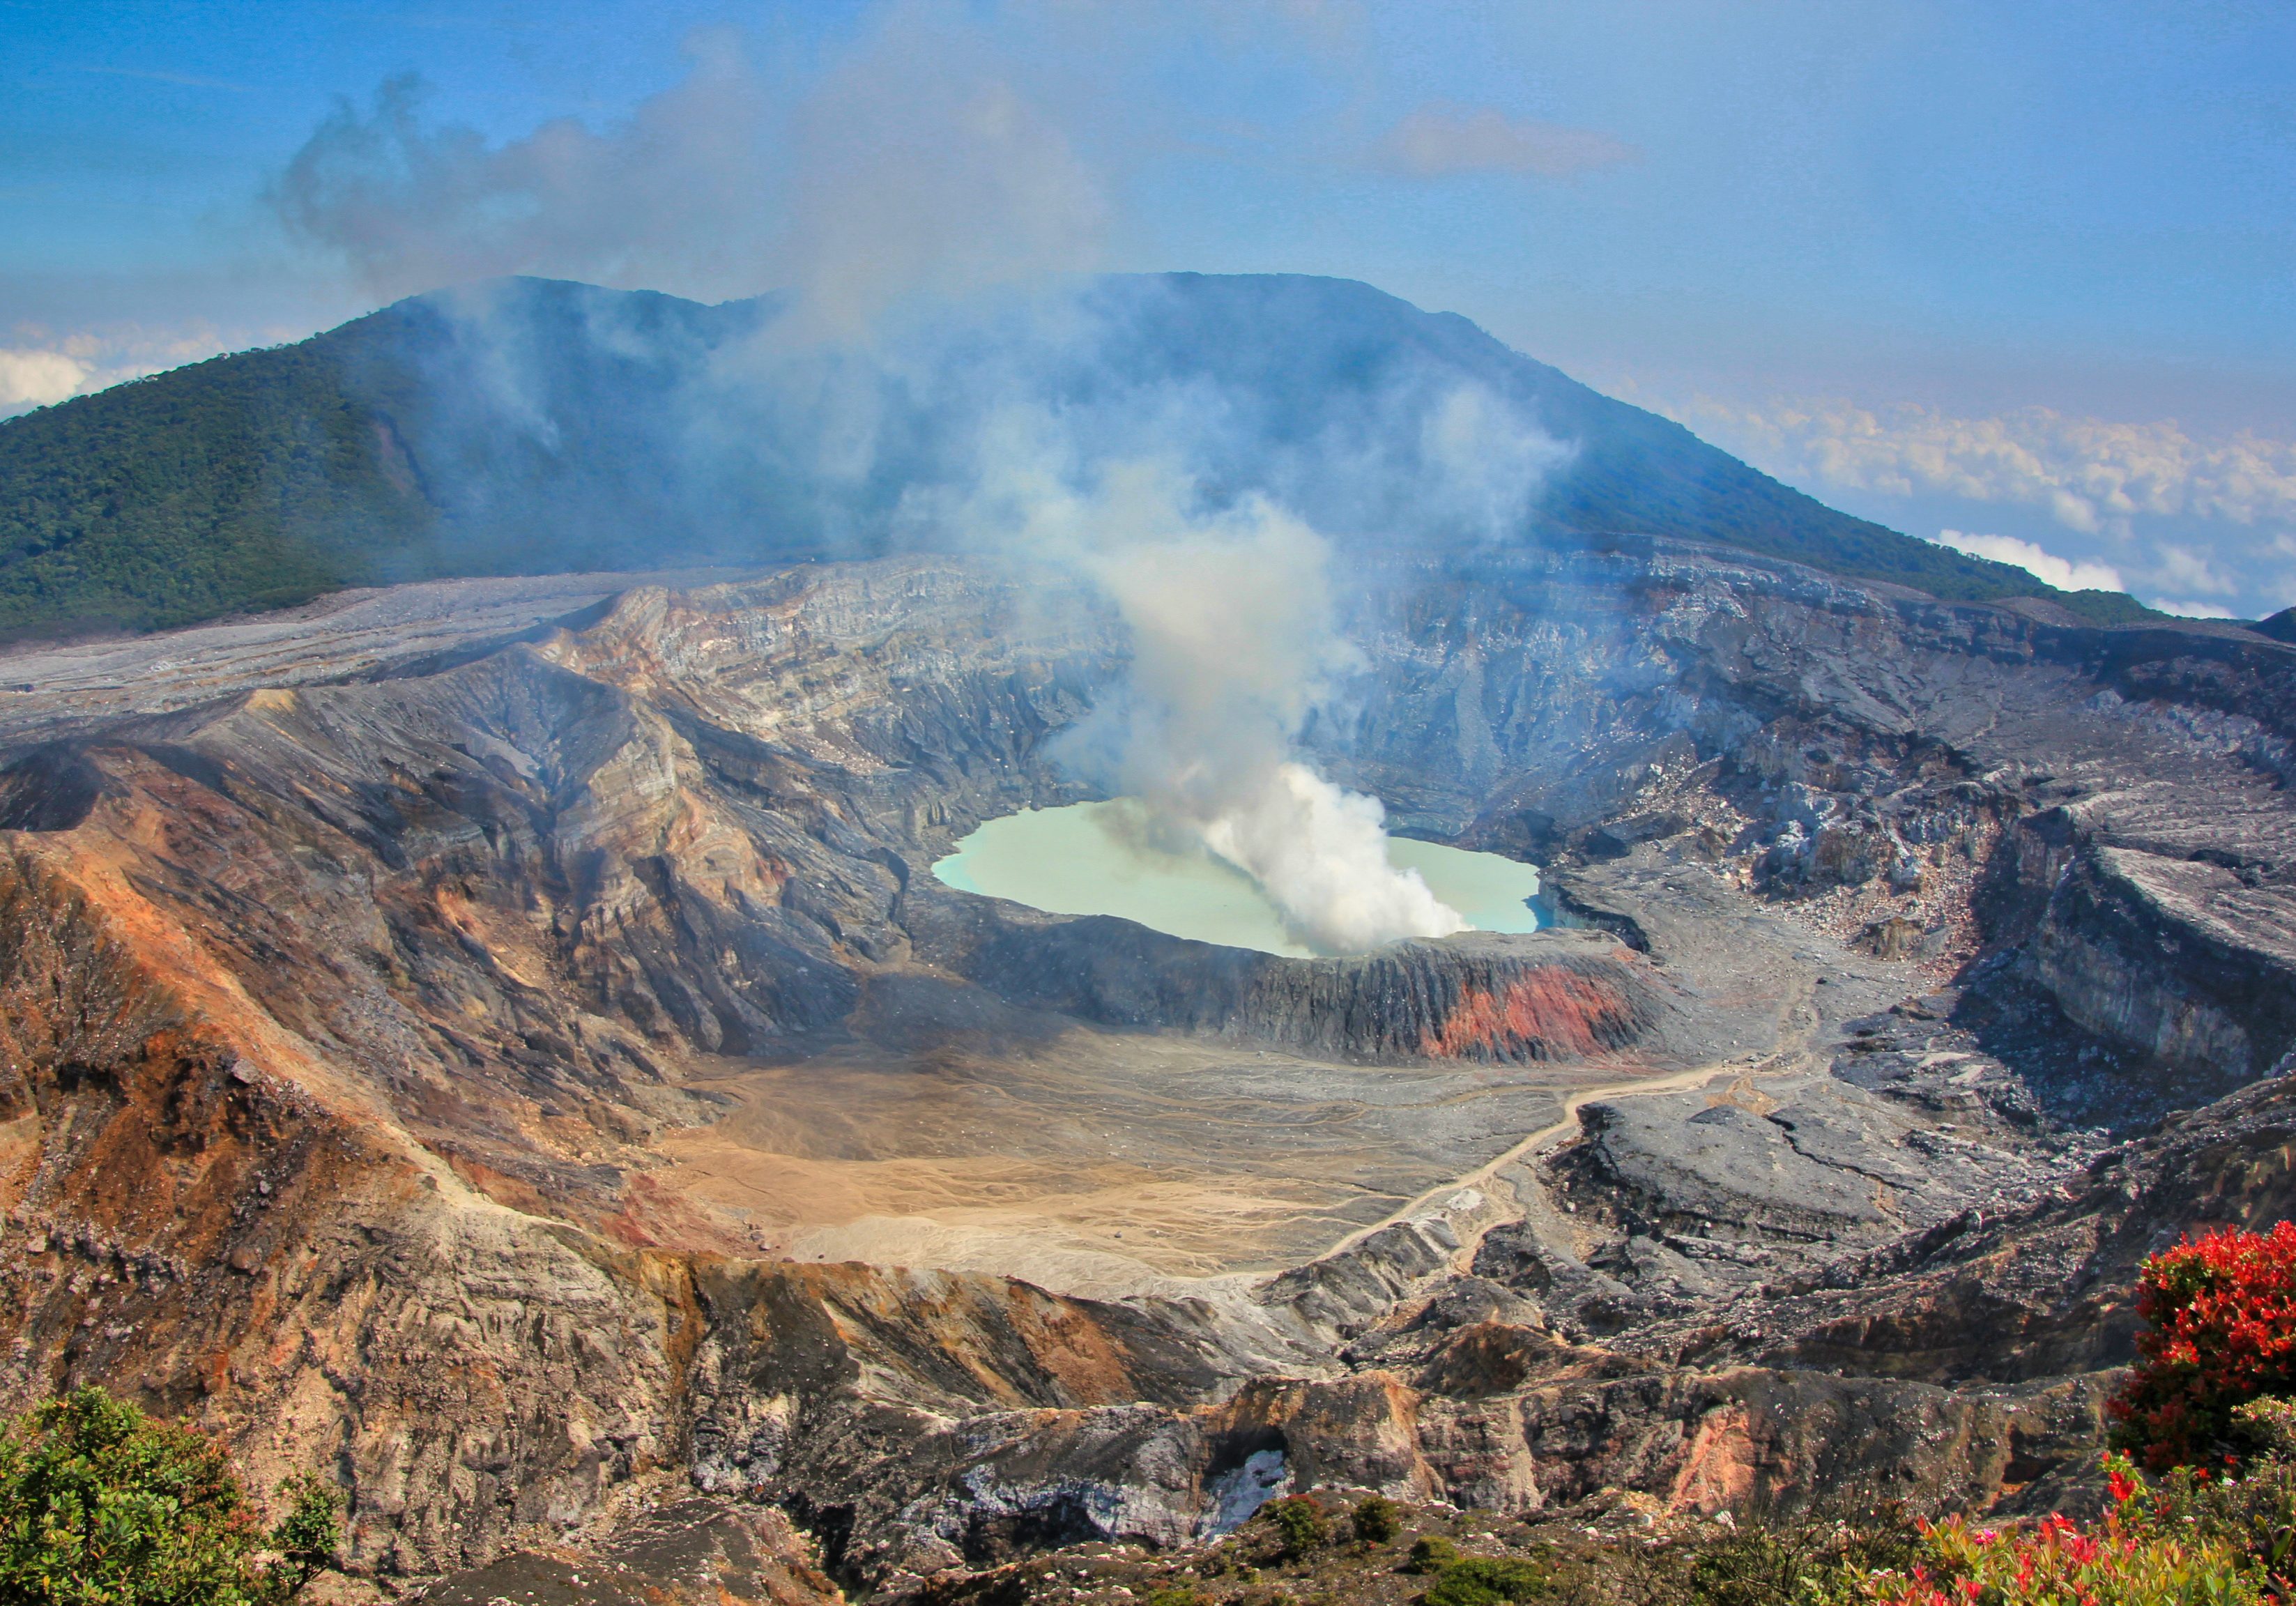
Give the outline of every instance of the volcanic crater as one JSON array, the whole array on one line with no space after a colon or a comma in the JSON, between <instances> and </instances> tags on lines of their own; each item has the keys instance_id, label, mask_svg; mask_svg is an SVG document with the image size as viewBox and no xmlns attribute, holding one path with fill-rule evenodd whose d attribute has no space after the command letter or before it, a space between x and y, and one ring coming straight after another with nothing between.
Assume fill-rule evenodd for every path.
<instances>
[{"instance_id":1,"label":"volcanic crater","mask_svg":"<svg viewBox=\"0 0 2296 1606\"><path fill-rule=\"evenodd\" d=\"M2285 1192L2286 1154L2259 1137L2296 1034L2288 763L2296 649L2228 625L2095 627L2040 602L1959 603L1688 542L1628 537L1386 569L1350 627L1365 664L1347 709L1309 725L1306 751L1412 836L1537 862L1548 875L1542 930L1403 942L1352 958L1287 959L953 890L929 868L986 819L1087 799L1055 744L1123 674L1124 634L1089 593L1017 566L927 556L726 573L435 581L340 596L296 615L16 654L0 706L6 1192L0 1303L23 1395L100 1375L198 1418L266 1466L330 1465L352 1492L350 1560L381 1577L427 1577L606 1520L650 1479L785 1509L849 1586L883 1589L1081 1535L1176 1543L1237 1517L1244 1468L1515 1510L1628 1486L1674 1501L1807 1500L1842 1476L1894 1479L1967 1504L2046 1501L2085 1473L2101 1384L2128 1330L2094 1268L2162 1231L2247 1207L2177 1192L2180 1108L2257 1152L2246 1194Z\"/></svg>"}]
</instances>

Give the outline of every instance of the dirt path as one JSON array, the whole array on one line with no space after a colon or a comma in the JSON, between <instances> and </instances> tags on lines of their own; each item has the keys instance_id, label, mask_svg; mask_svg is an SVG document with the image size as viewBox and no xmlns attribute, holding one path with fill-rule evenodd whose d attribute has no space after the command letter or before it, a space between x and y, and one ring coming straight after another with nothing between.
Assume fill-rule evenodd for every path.
<instances>
[{"instance_id":1,"label":"dirt path","mask_svg":"<svg viewBox=\"0 0 2296 1606\"><path fill-rule=\"evenodd\" d=\"M1669 1094L1705 1086L1719 1077L1775 1077L1809 1069L1809 1042L1819 1022L1808 1005L1809 982L1806 977L1781 998L1778 1010L1779 1045L1769 1053L1734 1056L1673 1073L1620 1083L1586 1087L1562 1095L1561 1118L1525 1137L1493 1159L1456 1177L1423 1192L1379 1221L1352 1232L1333 1244L1319 1259L1344 1252L1390 1225L1425 1213L1431 1204L1463 1189L1486 1187L1499 1171L1578 1132L1582 1107L1593 1102Z\"/></svg>"},{"instance_id":2,"label":"dirt path","mask_svg":"<svg viewBox=\"0 0 2296 1606\"><path fill-rule=\"evenodd\" d=\"M1677 1092L1702 1086L1723 1076L1773 1076L1798 1067L1779 1067L1773 1062L1781 1056L1763 1056L1752 1061L1734 1059L1671 1074L1618 1084L1590 1086L1562 1095L1562 1118L1528 1135L1496 1157L1472 1170L1423 1191L1380 1220L1349 1233L1316 1258L1324 1258L1348 1250L1377 1233L1398 1223L1424 1214L1434 1201L1466 1188L1481 1188L1507 1167L1578 1131L1582 1106L1591 1102Z\"/></svg>"}]
</instances>

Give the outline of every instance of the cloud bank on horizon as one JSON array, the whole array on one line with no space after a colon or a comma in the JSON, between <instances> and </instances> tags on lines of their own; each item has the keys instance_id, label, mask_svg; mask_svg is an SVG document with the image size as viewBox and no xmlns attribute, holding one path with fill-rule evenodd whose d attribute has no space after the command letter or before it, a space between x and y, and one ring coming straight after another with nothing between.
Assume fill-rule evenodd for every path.
<instances>
[{"instance_id":1,"label":"cloud bank on horizon","mask_svg":"<svg viewBox=\"0 0 2296 1606\"><path fill-rule=\"evenodd\" d=\"M1942 529L1936 537L1938 544L1970 554L2021 567L2057 588L2067 591L2096 590L2120 592L2128 588L2118 570L2106 564L2072 561L2053 554L2034 543L2010 537Z\"/></svg>"},{"instance_id":2,"label":"cloud bank on horizon","mask_svg":"<svg viewBox=\"0 0 2296 1606\"><path fill-rule=\"evenodd\" d=\"M60 335L36 325L18 325L9 343L0 343L0 418L46 406L232 350L296 337L293 330L219 329L196 322L185 328L153 329L133 324L115 324Z\"/></svg>"},{"instance_id":3,"label":"cloud bank on horizon","mask_svg":"<svg viewBox=\"0 0 2296 1606\"><path fill-rule=\"evenodd\" d=\"M1666 409L1686 424L1768 472L1866 514L1919 532L1934 526L1942 545L2021 566L2062 589L2129 590L2159 608L2197 617L2258 616L2296 602L2296 443L2243 430L2205 437L2173 421L2140 423L2068 415L2039 406L1988 417L1960 416L1914 403L1873 408L1839 398L1740 404L1702 397ZM1935 519L1976 512L2026 515L2024 534L1966 534Z\"/></svg>"}]
</instances>

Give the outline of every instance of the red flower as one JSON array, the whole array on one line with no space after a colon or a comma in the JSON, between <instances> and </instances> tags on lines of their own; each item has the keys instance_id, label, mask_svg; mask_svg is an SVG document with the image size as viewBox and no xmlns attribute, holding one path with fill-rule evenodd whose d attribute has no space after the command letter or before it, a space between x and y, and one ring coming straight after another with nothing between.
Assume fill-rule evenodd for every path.
<instances>
[{"instance_id":1,"label":"red flower","mask_svg":"<svg viewBox=\"0 0 2296 1606\"><path fill-rule=\"evenodd\" d=\"M2266 1234L2226 1227L2147 1258L2139 1273L2137 1311L2150 1326L2136 1339L2140 1361L2110 1407L2142 1447L2145 1463L2155 1467L2192 1463L2226 1435L2232 1407L2265 1393L2296 1392L2296 1223L2283 1221Z\"/></svg>"}]
</instances>

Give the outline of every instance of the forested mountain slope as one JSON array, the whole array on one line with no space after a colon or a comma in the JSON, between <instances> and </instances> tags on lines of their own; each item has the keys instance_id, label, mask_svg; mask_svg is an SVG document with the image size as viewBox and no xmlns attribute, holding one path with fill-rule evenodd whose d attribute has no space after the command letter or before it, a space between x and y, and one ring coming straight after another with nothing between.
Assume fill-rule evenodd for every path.
<instances>
[{"instance_id":1,"label":"forested mountain slope","mask_svg":"<svg viewBox=\"0 0 2296 1606\"><path fill-rule=\"evenodd\" d=\"M438 577L866 556L949 544L927 494L976 483L994 447L986 426L1019 410L1056 423L1077 464L1143 452L1176 459L1216 496L1268 491L1341 540L1377 547L1663 536L1714 542L1962 600L2046 597L2099 624L2147 617L2120 594L2059 594L2021 569L1956 553L1832 510L1647 413L1510 350L1459 316L1430 315L1358 283L1308 277L1170 275L1093 280L1056 308L992 309L907 332L865 354L824 349L785 332L774 298L709 307L660 295L522 278L414 298L292 346L218 357L0 423L0 634L158 627L298 602L340 586Z\"/></svg>"}]
</instances>

